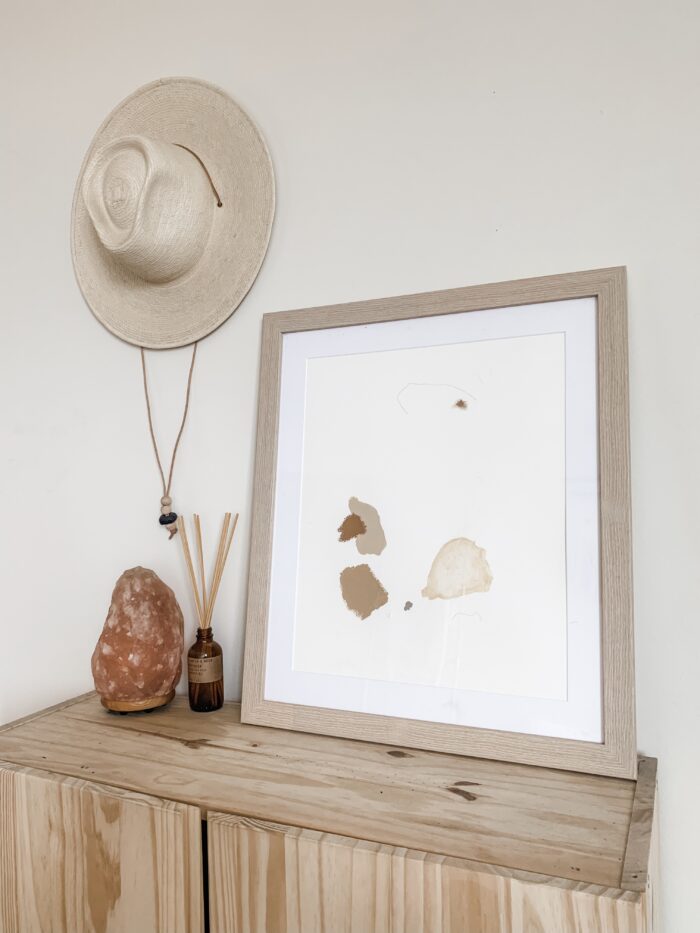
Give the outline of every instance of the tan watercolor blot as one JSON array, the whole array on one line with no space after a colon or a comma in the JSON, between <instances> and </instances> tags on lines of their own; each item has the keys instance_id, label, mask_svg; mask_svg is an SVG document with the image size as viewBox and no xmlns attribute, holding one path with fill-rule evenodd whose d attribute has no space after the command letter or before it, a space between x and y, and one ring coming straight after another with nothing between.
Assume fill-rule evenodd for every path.
<instances>
[{"instance_id":1,"label":"tan watercolor blot","mask_svg":"<svg viewBox=\"0 0 700 933\"><path fill-rule=\"evenodd\" d=\"M489 591L493 576L486 557L486 551L467 538L457 538L449 541L441 547L433 561L425 588L421 591L423 596L430 599L450 599L474 593Z\"/></svg>"},{"instance_id":2,"label":"tan watercolor blot","mask_svg":"<svg viewBox=\"0 0 700 933\"><path fill-rule=\"evenodd\" d=\"M388 593L366 563L357 566L347 567L340 573L340 583L342 596L348 608L363 620L368 618L374 611L388 602Z\"/></svg>"},{"instance_id":3,"label":"tan watercolor blot","mask_svg":"<svg viewBox=\"0 0 700 933\"><path fill-rule=\"evenodd\" d=\"M355 538L356 546L360 554L380 555L386 546L386 539L378 512L373 506L352 496L349 501L349 507L352 513L360 518L366 529L364 533Z\"/></svg>"}]
</instances>

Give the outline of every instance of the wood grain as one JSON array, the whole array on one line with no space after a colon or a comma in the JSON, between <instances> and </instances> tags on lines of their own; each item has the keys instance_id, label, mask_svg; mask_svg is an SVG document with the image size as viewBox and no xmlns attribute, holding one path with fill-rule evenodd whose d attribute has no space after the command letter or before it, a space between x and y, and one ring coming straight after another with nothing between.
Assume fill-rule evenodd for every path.
<instances>
[{"instance_id":1,"label":"wood grain","mask_svg":"<svg viewBox=\"0 0 700 933\"><path fill-rule=\"evenodd\" d=\"M626 295L626 274L623 268L613 268L280 313L264 316L256 455L254 499L243 690L243 720L248 722L386 743L629 778L636 777L636 750L631 560ZM596 297L598 313L601 631L603 681L604 743L595 743L482 729L270 701L264 698L267 617L273 528L282 341L285 333L439 315L583 297Z\"/></svg>"},{"instance_id":2,"label":"wood grain","mask_svg":"<svg viewBox=\"0 0 700 933\"><path fill-rule=\"evenodd\" d=\"M211 933L466 933L646 933L646 898L640 894L625 898L602 897L581 888L562 889L543 883L541 879L524 880L481 872L461 860L227 815L209 814L209 886Z\"/></svg>"},{"instance_id":3,"label":"wood grain","mask_svg":"<svg viewBox=\"0 0 700 933\"><path fill-rule=\"evenodd\" d=\"M645 933L660 933L661 929L660 910L660 849L659 826L659 810L655 809L652 822L649 861L647 869L647 928Z\"/></svg>"},{"instance_id":4,"label":"wood grain","mask_svg":"<svg viewBox=\"0 0 700 933\"><path fill-rule=\"evenodd\" d=\"M200 933L203 929L201 844L199 810L184 805L0 762L0 933Z\"/></svg>"},{"instance_id":5,"label":"wood grain","mask_svg":"<svg viewBox=\"0 0 700 933\"><path fill-rule=\"evenodd\" d=\"M637 781L630 820L630 827L623 866L621 882L626 889L644 891L649 883L649 871L652 841L652 825L655 813L657 762L655 758L639 758Z\"/></svg>"},{"instance_id":6,"label":"wood grain","mask_svg":"<svg viewBox=\"0 0 700 933\"><path fill-rule=\"evenodd\" d=\"M76 704L86 699L96 696L96 692L94 690L60 702L49 707L34 711L22 717L4 724L0 725L0 734L32 721L36 719L45 717L54 712L59 711Z\"/></svg>"},{"instance_id":7,"label":"wood grain","mask_svg":"<svg viewBox=\"0 0 700 933\"><path fill-rule=\"evenodd\" d=\"M0 734L0 758L191 804L209 810L232 813L485 863L500 872L528 871L550 876L552 884L564 886L581 882L609 889L619 889L636 785L633 781L457 756L241 724L238 705L227 703L222 710L203 717L190 713L186 699L177 696L169 708L120 718L103 710L97 697L90 697Z\"/></svg>"}]
</instances>

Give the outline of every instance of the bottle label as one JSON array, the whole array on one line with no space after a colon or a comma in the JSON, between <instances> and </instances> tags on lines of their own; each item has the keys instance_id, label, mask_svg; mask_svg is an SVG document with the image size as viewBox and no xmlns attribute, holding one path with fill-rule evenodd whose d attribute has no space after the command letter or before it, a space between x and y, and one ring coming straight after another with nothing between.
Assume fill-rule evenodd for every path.
<instances>
[{"instance_id":1,"label":"bottle label","mask_svg":"<svg viewBox=\"0 0 700 933\"><path fill-rule=\"evenodd\" d=\"M188 658L188 678L190 683L213 683L223 679L223 670L222 655L208 658Z\"/></svg>"}]
</instances>

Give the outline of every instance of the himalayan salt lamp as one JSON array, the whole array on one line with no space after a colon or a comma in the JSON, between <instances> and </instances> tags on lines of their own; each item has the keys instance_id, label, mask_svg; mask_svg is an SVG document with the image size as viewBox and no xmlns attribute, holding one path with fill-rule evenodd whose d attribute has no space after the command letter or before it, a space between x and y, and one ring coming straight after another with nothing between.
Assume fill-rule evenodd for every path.
<instances>
[{"instance_id":1,"label":"himalayan salt lamp","mask_svg":"<svg viewBox=\"0 0 700 933\"><path fill-rule=\"evenodd\" d=\"M184 646L182 613L173 592L152 570L136 567L123 573L116 584L103 630L92 656L92 671L96 690L107 709L119 712L146 710L164 705L171 701L180 678Z\"/></svg>"}]
</instances>

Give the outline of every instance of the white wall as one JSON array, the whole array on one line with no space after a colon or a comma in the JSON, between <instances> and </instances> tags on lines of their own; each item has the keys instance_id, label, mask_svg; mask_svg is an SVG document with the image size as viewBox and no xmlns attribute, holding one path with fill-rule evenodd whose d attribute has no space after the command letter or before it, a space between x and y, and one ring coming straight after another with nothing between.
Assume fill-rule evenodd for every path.
<instances>
[{"instance_id":1,"label":"white wall","mask_svg":"<svg viewBox=\"0 0 700 933\"><path fill-rule=\"evenodd\" d=\"M278 210L268 258L251 294L228 324L202 344L194 384L192 409L175 476L176 506L200 510L210 530L226 507L242 510L240 542L223 589L215 625L226 652L228 695L239 695L261 314L267 311L619 264L629 269L639 746L659 758L666 931L694 933L698 847L700 607L700 454L697 284L700 141L699 6L690 2L531 0L353 0L266 0L123 0L109 5L88 0L2 0L0 114L1 397L0 722L91 688L89 661L118 574L139 562L153 568L174 587L192 619L179 552L155 523L160 493L145 421L137 351L111 337L86 310L74 281L69 253L69 210L76 173L96 127L115 103L144 82L172 73L203 77L226 88L257 120L268 140L278 174ZM186 350L151 357L156 420L164 445L175 433L188 359Z\"/></svg>"}]
</instances>

